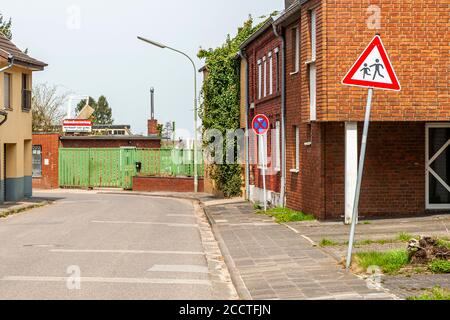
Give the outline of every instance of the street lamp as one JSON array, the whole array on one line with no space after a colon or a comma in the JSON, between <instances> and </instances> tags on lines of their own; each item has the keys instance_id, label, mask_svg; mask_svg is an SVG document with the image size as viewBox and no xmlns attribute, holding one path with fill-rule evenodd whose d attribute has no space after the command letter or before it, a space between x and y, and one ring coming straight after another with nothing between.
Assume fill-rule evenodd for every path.
<instances>
[{"instance_id":1,"label":"street lamp","mask_svg":"<svg viewBox=\"0 0 450 320\"><path fill-rule=\"evenodd\" d=\"M193 143L194 153L194 192L197 193L198 191L198 179L197 156L197 111L198 113L197 106L197 69L193 60L185 53L181 51L165 45L145 38L137 36L138 39L154 46L158 47L162 49L168 49L178 53L186 57L192 64L194 71L194 139Z\"/></svg>"}]
</instances>

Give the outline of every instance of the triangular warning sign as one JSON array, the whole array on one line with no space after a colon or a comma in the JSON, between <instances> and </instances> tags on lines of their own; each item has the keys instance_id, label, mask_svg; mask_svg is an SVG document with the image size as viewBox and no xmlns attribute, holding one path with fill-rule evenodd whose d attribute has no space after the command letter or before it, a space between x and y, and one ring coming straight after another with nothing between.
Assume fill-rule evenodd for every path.
<instances>
[{"instance_id":1,"label":"triangular warning sign","mask_svg":"<svg viewBox=\"0 0 450 320\"><path fill-rule=\"evenodd\" d=\"M341 84L363 87L377 88L382 89L400 91L401 87L392 65L379 35L374 38L347 74Z\"/></svg>"}]
</instances>

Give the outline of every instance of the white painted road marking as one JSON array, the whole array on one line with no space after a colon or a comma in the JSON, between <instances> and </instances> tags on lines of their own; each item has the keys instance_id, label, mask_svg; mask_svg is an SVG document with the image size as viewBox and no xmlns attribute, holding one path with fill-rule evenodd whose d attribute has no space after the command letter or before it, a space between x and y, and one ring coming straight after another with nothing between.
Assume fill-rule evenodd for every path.
<instances>
[{"instance_id":1,"label":"white painted road marking","mask_svg":"<svg viewBox=\"0 0 450 320\"><path fill-rule=\"evenodd\" d=\"M183 214L167 214L167 217L184 217L197 218L193 215Z\"/></svg>"},{"instance_id":2,"label":"white painted road marking","mask_svg":"<svg viewBox=\"0 0 450 320\"><path fill-rule=\"evenodd\" d=\"M81 283L116 283L139 284L171 284L200 285L204 285L211 286L211 282L208 280L184 279L162 279L140 278L116 278L94 277L81 277L80 280ZM67 282L68 277L37 276L36 276L6 276L0 279L0 281L35 282Z\"/></svg>"},{"instance_id":3,"label":"white painted road marking","mask_svg":"<svg viewBox=\"0 0 450 320\"><path fill-rule=\"evenodd\" d=\"M113 224L127 224L146 225L162 225L170 227L181 227L194 228L198 228L198 225L194 224L189 224L173 223L169 223L149 222L144 222L124 221L99 221L95 220L90 222L94 223Z\"/></svg>"},{"instance_id":4,"label":"white painted road marking","mask_svg":"<svg viewBox=\"0 0 450 320\"><path fill-rule=\"evenodd\" d=\"M148 270L148 271L153 272L175 272L194 273L203 273L207 274L209 272L208 267L195 265L154 265L153 267Z\"/></svg>"},{"instance_id":5,"label":"white painted road marking","mask_svg":"<svg viewBox=\"0 0 450 320\"><path fill-rule=\"evenodd\" d=\"M161 254L184 255L206 255L202 252L186 251L170 251L148 250L105 250L85 249L53 249L49 252L70 253L101 253L124 254Z\"/></svg>"}]
</instances>

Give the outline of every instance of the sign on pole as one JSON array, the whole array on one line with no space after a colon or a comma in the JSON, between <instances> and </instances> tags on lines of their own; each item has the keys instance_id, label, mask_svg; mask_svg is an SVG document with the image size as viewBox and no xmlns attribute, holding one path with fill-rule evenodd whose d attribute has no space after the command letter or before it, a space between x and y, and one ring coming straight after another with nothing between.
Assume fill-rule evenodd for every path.
<instances>
[{"instance_id":1,"label":"sign on pole","mask_svg":"<svg viewBox=\"0 0 450 320\"><path fill-rule=\"evenodd\" d=\"M267 155L265 143L265 137L270 127L270 123L268 117L262 114L260 114L255 116L252 122L252 128L260 140L260 156L262 163L263 190L264 207L264 211L267 211L266 187L266 178L265 180L266 172L266 165L267 161L266 157Z\"/></svg>"},{"instance_id":2,"label":"sign on pole","mask_svg":"<svg viewBox=\"0 0 450 320\"><path fill-rule=\"evenodd\" d=\"M400 91L401 87L393 67L380 37L377 34L360 56L342 81L342 84L347 85L382 89L389 90Z\"/></svg>"},{"instance_id":3,"label":"sign on pole","mask_svg":"<svg viewBox=\"0 0 450 320\"><path fill-rule=\"evenodd\" d=\"M346 263L347 270L350 268L356 227L362 180L364 168L367 140L369 128L373 93L374 88L389 90L400 91L401 87L385 48L381 40L380 36L376 35L371 42L354 64L341 83L349 86L368 87L368 94L361 148L353 210L352 219Z\"/></svg>"}]
</instances>

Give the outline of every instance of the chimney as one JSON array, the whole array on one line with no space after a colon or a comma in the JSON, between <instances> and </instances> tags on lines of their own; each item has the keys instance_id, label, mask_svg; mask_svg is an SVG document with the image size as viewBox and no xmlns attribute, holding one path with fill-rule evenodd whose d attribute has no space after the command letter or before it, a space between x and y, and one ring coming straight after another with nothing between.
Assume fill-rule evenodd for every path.
<instances>
[{"instance_id":1,"label":"chimney","mask_svg":"<svg viewBox=\"0 0 450 320\"><path fill-rule=\"evenodd\" d=\"M155 119L154 114L154 90L153 86L150 90L151 96L151 119L148 120L148 136L152 136L157 135L159 134L158 127L158 121Z\"/></svg>"},{"instance_id":2,"label":"chimney","mask_svg":"<svg viewBox=\"0 0 450 320\"><path fill-rule=\"evenodd\" d=\"M289 8L296 0L285 0L285 9Z\"/></svg>"}]
</instances>

